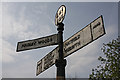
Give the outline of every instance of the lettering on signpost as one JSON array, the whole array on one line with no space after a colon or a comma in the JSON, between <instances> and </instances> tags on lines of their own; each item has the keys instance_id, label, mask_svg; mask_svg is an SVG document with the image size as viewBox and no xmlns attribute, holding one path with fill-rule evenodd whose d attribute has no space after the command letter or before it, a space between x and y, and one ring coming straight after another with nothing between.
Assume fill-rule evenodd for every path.
<instances>
[{"instance_id":1,"label":"lettering on signpost","mask_svg":"<svg viewBox=\"0 0 120 80\"><path fill-rule=\"evenodd\" d=\"M38 75L41 71L42 73L42 60L40 60L37 64L37 73Z\"/></svg>"},{"instance_id":2,"label":"lettering on signpost","mask_svg":"<svg viewBox=\"0 0 120 80\"><path fill-rule=\"evenodd\" d=\"M58 51L58 48L56 48L49 53L43 58L39 61L37 63L37 68L36 75L38 75L42 72L49 68L50 67L55 64L55 60L58 59L58 53L57 55Z\"/></svg>"},{"instance_id":3,"label":"lettering on signpost","mask_svg":"<svg viewBox=\"0 0 120 80\"><path fill-rule=\"evenodd\" d=\"M56 34L53 35L41 38L31 40L19 42L18 41L17 52L27 50L39 48L47 46L54 45L58 44L58 40L57 39L58 35Z\"/></svg>"},{"instance_id":4,"label":"lettering on signpost","mask_svg":"<svg viewBox=\"0 0 120 80\"><path fill-rule=\"evenodd\" d=\"M52 64L54 63L54 58L55 54L52 52L51 52L45 56L44 59L44 69L48 69L51 65Z\"/></svg>"},{"instance_id":5,"label":"lettering on signpost","mask_svg":"<svg viewBox=\"0 0 120 80\"><path fill-rule=\"evenodd\" d=\"M90 27L90 25L87 25L87 26L75 34L64 42L64 55L65 57L76 51L84 46L88 43L92 41Z\"/></svg>"},{"instance_id":6,"label":"lettering on signpost","mask_svg":"<svg viewBox=\"0 0 120 80\"><path fill-rule=\"evenodd\" d=\"M101 15L100 17L91 23L91 27L92 31L91 29L92 32L93 40L95 40L99 38L100 37L105 34L104 24L103 23L103 19Z\"/></svg>"}]
</instances>

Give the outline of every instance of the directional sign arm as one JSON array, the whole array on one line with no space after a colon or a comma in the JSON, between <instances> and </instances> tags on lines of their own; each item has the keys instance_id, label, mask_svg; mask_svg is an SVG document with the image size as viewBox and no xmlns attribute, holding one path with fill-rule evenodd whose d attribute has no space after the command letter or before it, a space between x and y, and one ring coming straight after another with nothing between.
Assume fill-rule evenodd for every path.
<instances>
[{"instance_id":1,"label":"directional sign arm","mask_svg":"<svg viewBox=\"0 0 120 80\"><path fill-rule=\"evenodd\" d=\"M55 64L56 59L58 59L58 53L57 55L58 51L58 47L57 47L49 53L39 61L37 63L37 68L36 75L38 75L49 68L50 67Z\"/></svg>"},{"instance_id":2,"label":"directional sign arm","mask_svg":"<svg viewBox=\"0 0 120 80\"><path fill-rule=\"evenodd\" d=\"M58 43L58 39L57 41L58 34L53 34L55 35L51 35L49 36L36 39L30 40L19 42L18 41L17 47L17 51L16 49L17 52L22 51L34 49L48 46L53 45L59 44Z\"/></svg>"}]
</instances>

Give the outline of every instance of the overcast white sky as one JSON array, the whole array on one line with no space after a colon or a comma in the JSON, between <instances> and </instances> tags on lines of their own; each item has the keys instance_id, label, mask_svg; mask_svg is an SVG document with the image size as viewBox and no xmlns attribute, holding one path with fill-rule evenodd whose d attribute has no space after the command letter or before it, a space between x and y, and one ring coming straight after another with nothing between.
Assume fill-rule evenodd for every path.
<instances>
[{"instance_id":1,"label":"overcast white sky","mask_svg":"<svg viewBox=\"0 0 120 80\"><path fill-rule=\"evenodd\" d=\"M1 36L0 40L2 40L2 53L2 61L0 59L0 62L2 62L2 76L4 78L55 78L56 76L56 69L55 65L48 69L38 76L36 77L36 63L42 58L56 47L57 46L54 46L43 48L26 51L20 52L16 52L17 42L21 41L34 39L50 35L57 33L57 28L54 23L54 20L56 12L60 5L64 4L66 6L67 10L67 11L64 22L64 40L65 40L70 37L81 29L83 28L94 20L101 15L103 15L104 22L106 33L105 35L81 49L66 58L67 60L66 73L66 77L75 78L73 77L82 78L88 78L92 68L95 68L100 62L96 59L100 56L104 56L101 50L103 43L107 43L113 39L116 39L118 35L118 3L116 2L101 2L103 3L97 2L92 3L85 2L87 3L79 2L58 2L60 3L54 2L5 2L3 3L2 4L2 36L0 35Z\"/></svg>"}]
</instances>

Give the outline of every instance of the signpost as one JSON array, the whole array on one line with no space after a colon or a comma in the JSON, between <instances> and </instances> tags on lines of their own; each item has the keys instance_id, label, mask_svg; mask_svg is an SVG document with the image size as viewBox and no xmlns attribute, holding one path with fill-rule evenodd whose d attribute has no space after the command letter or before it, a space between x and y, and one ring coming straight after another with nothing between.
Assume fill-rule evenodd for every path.
<instances>
[{"instance_id":1,"label":"signpost","mask_svg":"<svg viewBox=\"0 0 120 80\"><path fill-rule=\"evenodd\" d=\"M103 17L101 16L96 19L85 27L69 38L65 41L63 43L63 36L64 24L62 23L65 17L66 12L66 8L65 5L61 5L58 10L55 17L55 25L57 26L58 34L56 34L49 36L41 38L26 41L18 42L18 43L16 52L17 50L17 52L21 51L33 49L40 48L52 45L57 45L58 43L58 47L57 47L49 53L39 61L37 63L36 75L38 75L49 68L50 67L55 64L57 68L57 71L56 80L65 80L65 73L66 59L63 59L66 57L78 50L82 48L92 42L105 34L104 24L103 21Z\"/></svg>"},{"instance_id":2,"label":"signpost","mask_svg":"<svg viewBox=\"0 0 120 80\"><path fill-rule=\"evenodd\" d=\"M101 16L99 17L85 27L76 33L65 41L64 40L63 47L63 52L64 58L68 56L78 50L82 48L95 40L99 38L105 34L104 24L103 21L103 17ZM49 53L50 55L51 52L55 52L57 54L54 54L58 56L53 59L58 59L58 57L59 51L58 53L59 47L57 47ZM56 63L54 62L53 62L52 65ZM38 74L40 74L39 72ZM38 67L38 64L37 65ZM38 69L37 70L38 72Z\"/></svg>"},{"instance_id":3,"label":"signpost","mask_svg":"<svg viewBox=\"0 0 120 80\"><path fill-rule=\"evenodd\" d=\"M54 45L58 44L57 35L58 34L54 34L54 35L49 36L36 39L30 40L19 42L18 41L17 48L17 52L27 50L39 48L48 46L53 45Z\"/></svg>"}]
</instances>

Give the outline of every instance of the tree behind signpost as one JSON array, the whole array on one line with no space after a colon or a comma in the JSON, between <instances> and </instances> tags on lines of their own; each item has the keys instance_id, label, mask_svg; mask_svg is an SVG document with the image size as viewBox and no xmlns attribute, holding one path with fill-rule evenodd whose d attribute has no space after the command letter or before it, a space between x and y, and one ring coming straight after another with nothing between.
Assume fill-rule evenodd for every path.
<instances>
[{"instance_id":1,"label":"tree behind signpost","mask_svg":"<svg viewBox=\"0 0 120 80\"><path fill-rule=\"evenodd\" d=\"M103 79L105 78L109 79L107 78L111 79L120 80L120 37L119 37L115 40L113 40L107 44L103 44L103 48L100 49L103 51L103 52L105 56L106 57L101 57L101 55L98 59L101 63L102 64L98 65L96 69L92 69L92 72L89 76L90 79L101 79L99 78Z\"/></svg>"}]
</instances>

